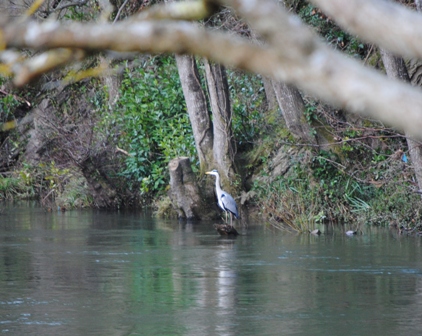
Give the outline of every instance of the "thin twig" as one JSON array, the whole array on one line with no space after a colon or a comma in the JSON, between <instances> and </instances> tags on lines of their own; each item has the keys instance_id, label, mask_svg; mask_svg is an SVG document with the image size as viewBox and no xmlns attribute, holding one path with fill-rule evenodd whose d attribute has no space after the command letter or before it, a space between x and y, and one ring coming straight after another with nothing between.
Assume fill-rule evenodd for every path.
<instances>
[{"instance_id":1,"label":"thin twig","mask_svg":"<svg viewBox=\"0 0 422 336\"><path fill-rule=\"evenodd\" d=\"M372 53L372 51L374 47L374 46L375 45L371 44L370 48L366 57L364 60L363 64L366 65L367 61Z\"/></svg>"},{"instance_id":2,"label":"thin twig","mask_svg":"<svg viewBox=\"0 0 422 336\"><path fill-rule=\"evenodd\" d=\"M125 0L125 1L119 9L113 22L113 24L117 21L121 13L121 12L126 4L127 4L128 0Z\"/></svg>"},{"instance_id":3,"label":"thin twig","mask_svg":"<svg viewBox=\"0 0 422 336\"><path fill-rule=\"evenodd\" d=\"M1 93L5 95L12 95L14 99L18 100L18 101L26 103L30 108L31 105L32 104L28 101L22 98L17 96L14 94L12 94L0 89L0 93Z\"/></svg>"},{"instance_id":4,"label":"thin twig","mask_svg":"<svg viewBox=\"0 0 422 336\"><path fill-rule=\"evenodd\" d=\"M74 2L59 6L52 11L53 12L59 11L65 9L69 7L77 6L81 6L85 5L88 1L89 0L81 0Z\"/></svg>"},{"instance_id":5,"label":"thin twig","mask_svg":"<svg viewBox=\"0 0 422 336\"><path fill-rule=\"evenodd\" d=\"M128 156L132 157L133 155L122 149L117 146L116 147L116 152L120 152Z\"/></svg>"}]
</instances>

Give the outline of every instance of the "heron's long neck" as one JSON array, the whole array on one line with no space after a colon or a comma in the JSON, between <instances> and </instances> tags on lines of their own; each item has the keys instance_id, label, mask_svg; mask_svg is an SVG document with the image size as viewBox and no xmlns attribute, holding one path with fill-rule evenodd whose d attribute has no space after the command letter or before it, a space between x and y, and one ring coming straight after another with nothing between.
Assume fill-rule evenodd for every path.
<instances>
[{"instance_id":1,"label":"heron's long neck","mask_svg":"<svg viewBox=\"0 0 422 336\"><path fill-rule=\"evenodd\" d=\"M220 178L219 175L216 175L216 188L217 190L221 190L220 182Z\"/></svg>"}]
</instances>

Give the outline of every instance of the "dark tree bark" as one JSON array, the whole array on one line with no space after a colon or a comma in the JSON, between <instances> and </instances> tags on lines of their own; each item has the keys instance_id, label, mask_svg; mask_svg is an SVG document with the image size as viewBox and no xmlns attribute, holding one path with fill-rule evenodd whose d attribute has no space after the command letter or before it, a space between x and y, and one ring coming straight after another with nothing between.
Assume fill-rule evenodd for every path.
<instances>
[{"instance_id":1,"label":"dark tree bark","mask_svg":"<svg viewBox=\"0 0 422 336\"><path fill-rule=\"evenodd\" d=\"M177 211L179 219L210 219L210 216L215 216L215 212L211 206L211 202L205 202L197 182L197 179L191 168L191 163L188 157L180 157L170 161L169 165L170 179L170 185L169 196L176 211Z\"/></svg>"},{"instance_id":2,"label":"dark tree bark","mask_svg":"<svg viewBox=\"0 0 422 336\"><path fill-rule=\"evenodd\" d=\"M208 111L206 97L202 89L199 75L194 56L184 56L176 55L177 65L188 112L192 127L197 151L200 163L200 172L203 173L210 168L213 162L213 134L211 121Z\"/></svg>"},{"instance_id":3,"label":"dark tree bark","mask_svg":"<svg viewBox=\"0 0 422 336\"><path fill-rule=\"evenodd\" d=\"M391 52L381 49L381 54L384 66L386 70L387 76L398 80L406 82L410 82L410 80L406 66L404 61L402 58L394 56ZM409 153L413 166L418 184L419 191L422 189L422 147L421 142L417 141L410 137L406 133L406 138L408 146Z\"/></svg>"},{"instance_id":4,"label":"dark tree bark","mask_svg":"<svg viewBox=\"0 0 422 336\"><path fill-rule=\"evenodd\" d=\"M316 142L316 138L312 136L311 129L305 118L304 112L305 110L305 105L299 90L293 86L282 83L273 81L273 85L276 97L286 123L288 130L300 141L313 144Z\"/></svg>"},{"instance_id":5,"label":"dark tree bark","mask_svg":"<svg viewBox=\"0 0 422 336\"><path fill-rule=\"evenodd\" d=\"M213 119L213 154L215 166L219 171L223 186L229 191L232 189L228 183L230 179L235 179L235 167L234 163L235 149L235 145L232 130L232 117L229 91L225 68L220 65L211 63L207 60L204 60L206 76L208 87Z\"/></svg>"}]
</instances>

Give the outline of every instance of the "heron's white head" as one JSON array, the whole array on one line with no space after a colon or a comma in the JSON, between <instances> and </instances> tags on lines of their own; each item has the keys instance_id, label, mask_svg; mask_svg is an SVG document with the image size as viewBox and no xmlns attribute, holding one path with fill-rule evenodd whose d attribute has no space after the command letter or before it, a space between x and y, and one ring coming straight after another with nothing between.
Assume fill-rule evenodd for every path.
<instances>
[{"instance_id":1,"label":"heron's white head","mask_svg":"<svg viewBox=\"0 0 422 336\"><path fill-rule=\"evenodd\" d=\"M217 176L219 176L219 174L217 170L215 169L213 170L205 173L205 174Z\"/></svg>"}]
</instances>

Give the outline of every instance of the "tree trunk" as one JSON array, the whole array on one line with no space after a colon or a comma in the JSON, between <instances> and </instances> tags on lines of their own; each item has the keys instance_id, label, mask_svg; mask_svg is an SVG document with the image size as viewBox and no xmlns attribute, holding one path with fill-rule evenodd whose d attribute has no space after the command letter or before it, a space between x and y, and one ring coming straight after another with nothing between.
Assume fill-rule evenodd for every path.
<instances>
[{"instance_id":1,"label":"tree trunk","mask_svg":"<svg viewBox=\"0 0 422 336\"><path fill-rule=\"evenodd\" d=\"M386 70L387 76L392 78L406 82L410 82L410 80L406 66L404 61L402 58L394 56L391 52L381 49L381 54L384 66ZM411 138L406 134L406 138L408 146L409 151L409 155L411 159L415 173L418 185L420 191L422 188L422 149L421 142L415 140Z\"/></svg>"},{"instance_id":2,"label":"tree trunk","mask_svg":"<svg viewBox=\"0 0 422 336\"><path fill-rule=\"evenodd\" d=\"M293 86L278 82L273 81L273 86L278 103L283 115L287 126L292 135L300 141L313 144L317 141L312 135L311 129L305 118L304 112L305 110L305 105L299 90Z\"/></svg>"},{"instance_id":3,"label":"tree trunk","mask_svg":"<svg viewBox=\"0 0 422 336\"><path fill-rule=\"evenodd\" d=\"M215 167L219 170L223 184L228 191L232 189L228 182L230 178L235 178L233 140L231 128L231 113L227 80L224 68L217 65L211 65L205 61L210 100L213 116L213 122L211 122L207 107L207 100L202 88L196 63L194 57L177 55L176 60L193 132L200 163L200 174ZM174 163L169 165L170 175L174 175L174 182L171 186L171 198L180 218L203 218L207 216L206 210L210 214L215 215L214 207L206 207L202 204L202 211L193 204L194 209L190 209L189 202L193 201L193 195L182 195L189 190L181 187L180 178L176 178L178 169L185 170L181 168L176 169L178 164ZM211 205L214 201L213 184L212 179L206 179L203 195L207 200L212 200ZM173 165L177 166L172 173Z\"/></svg>"},{"instance_id":4,"label":"tree trunk","mask_svg":"<svg viewBox=\"0 0 422 336\"><path fill-rule=\"evenodd\" d=\"M296 87L272 80L268 78L263 78L264 87L266 94L268 106L270 110L274 108L275 102L278 102L279 107L282 112L287 127L294 137L301 141L309 143L316 143L316 139L311 134L311 129L304 117L305 104L299 91ZM252 29L252 36L257 43L262 44L261 39L256 32ZM287 6L285 2L283 6ZM291 7L289 3L287 7Z\"/></svg>"},{"instance_id":5,"label":"tree trunk","mask_svg":"<svg viewBox=\"0 0 422 336\"><path fill-rule=\"evenodd\" d=\"M262 79L266 97L267 107L268 110L271 111L275 110L277 107L277 99L275 93L274 87L273 86L272 79L265 77L262 78Z\"/></svg>"},{"instance_id":6,"label":"tree trunk","mask_svg":"<svg viewBox=\"0 0 422 336\"><path fill-rule=\"evenodd\" d=\"M214 136L213 147L214 160L215 166L219 171L223 186L229 191L234 188L229 185L230 179L235 179L235 164L234 166L235 147L233 135L231 127L232 123L232 117L229 91L225 68L217 64L211 64L208 60L204 60L206 76L213 118L213 132Z\"/></svg>"},{"instance_id":7,"label":"tree trunk","mask_svg":"<svg viewBox=\"0 0 422 336\"><path fill-rule=\"evenodd\" d=\"M187 106L187 109L191 123L197 151L200 163L200 172L203 173L212 166L213 158L213 133L209 113L208 113L206 97L202 89L195 59L193 56L186 56L176 55L176 60L179 74L183 91Z\"/></svg>"},{"instance_id":8,"label":"tree trunk","mask_svg":"<svg viewBox=\"0 0 422 336\"><path fill-rule=\"evenodd\" d=\"M179 219L209 219L217 214L210 205L210 202L205 202L198 185L196 177L191 168L191 163L188 157L180 157L170 161L169 165L170 179L170 185L169 196L176 211L177 211Z\"/></svg>"}]
</instances>

